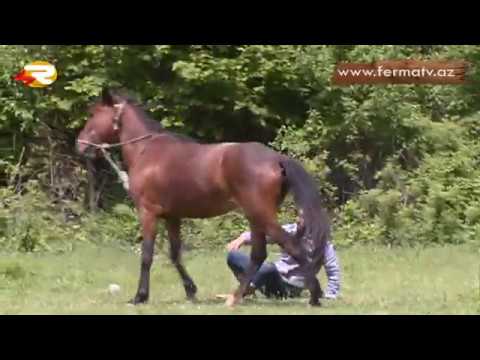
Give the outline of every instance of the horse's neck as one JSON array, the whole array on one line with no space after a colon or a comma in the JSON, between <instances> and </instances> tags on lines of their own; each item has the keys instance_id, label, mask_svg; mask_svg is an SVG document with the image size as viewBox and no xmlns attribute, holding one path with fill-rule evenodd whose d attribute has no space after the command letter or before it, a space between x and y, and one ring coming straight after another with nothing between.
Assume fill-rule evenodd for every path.
<instances>
[{"instance_id":1,"label":"horse's neck","mask_svg":"<svg viewBox=\"0 0 480 360\"><path fill-rule=\"evenodd\" d=\"M133 165L137 156L139 155L145 145L143 140L131 142L132 140L141 139L141 137L148 135L151 131L148 130L145 125L137 116L132 108L125 109L124 120L122 124L120 135L120 142L124 144L122 147L122 154L125 165L129 168Z\"/></svg>"}]
</instances>

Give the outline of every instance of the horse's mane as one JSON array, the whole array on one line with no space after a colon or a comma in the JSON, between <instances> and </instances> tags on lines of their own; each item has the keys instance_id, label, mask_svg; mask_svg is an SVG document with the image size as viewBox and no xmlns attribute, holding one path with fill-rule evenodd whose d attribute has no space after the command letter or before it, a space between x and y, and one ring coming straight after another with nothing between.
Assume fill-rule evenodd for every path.
<instances>
[{"instance_id":1,"label":"horse's mane","mask_svg":"<svg viewBox=\"0 0 480 360\"><path fill-rule=\"evenodd\" d=\"M148 115L145 109L136 99L131 96L127 95L117 95L117 98L123 102L125 102L130 105L137 115L138 117L149 131L166 134L179 140L186 142L198 142L198 141L185 135L171 132L167 130L162 126L160 122L154 119Z\"/></svg>"}]
</instances>

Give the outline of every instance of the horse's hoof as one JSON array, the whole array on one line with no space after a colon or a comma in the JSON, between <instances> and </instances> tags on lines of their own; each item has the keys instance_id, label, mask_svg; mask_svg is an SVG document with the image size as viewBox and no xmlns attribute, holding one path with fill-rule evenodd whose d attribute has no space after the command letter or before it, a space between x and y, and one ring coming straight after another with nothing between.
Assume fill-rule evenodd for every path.
<instances>
[{"instance_id":1,"label":"horse's hoof","mask_svg":"<svg viewBox=\"0 0 480 360\"><path fill-rule=\"evenodd\" d=\"M196 297L197 289L196 285L194 283L190 283L192 284L185 285L185 288L187 300L194 301L196 301Z\"/></svg>"},{"instance_id":2,"label":"horse's hoof","mask_svg":"<svg viewBox=\"0 0 480 360\"><path fill-rule=\"evenodd\" d=\"M134 298L129 301L128 304L134 305L138 305L147 303L148 301L148 295L141 295L137 294Z\"/></svg>"},{"instance_id":3,"label":"horse's hoof","mask_svg":"<svg viewBox=\"0 0 480 360\"><path fill-rule=\"evenodd\" d=\"M198 303L198 300L196 296L195 295L195 294L191 295L187 295L186 299L188 299L186 300L192 303Z\"/></svg>"},{"instance_id":4,"label":"horse's hoof","mask_svg":"<svg viewBox=\"0 0 480 360\"><path fill-rule=\"evenodd\" d=\"M322 307L322 305L320 301L318 300L310 300L309 302L309 306L314 307Z\"/></svg>"}]
</instances>

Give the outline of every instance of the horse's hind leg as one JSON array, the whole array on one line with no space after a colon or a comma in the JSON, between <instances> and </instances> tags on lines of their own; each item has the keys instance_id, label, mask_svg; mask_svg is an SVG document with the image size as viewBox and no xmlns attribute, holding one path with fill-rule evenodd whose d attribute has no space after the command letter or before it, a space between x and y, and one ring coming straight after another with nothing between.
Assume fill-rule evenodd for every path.
<instances>
[{"instance_id":1,"label":"horse's hind leg","mask_svg":"<svg viewBox=\"0 0 480 360\"><path fill-rule=\"evenodd\" d=\"M323 295L323 292L321 288L320 283L313 269L313 262L307 265L308 269L305 281L305 285L310 293L310 297L309 304L312 306L321 306L320 299Z\"/></svg>"},{"instance_id":2,"label":"horse's hind leg","mask_svg":"<svg viewBox=\"0 0 480 360\"><path fill-rule=\"evenodd\" d=\"M251 254L251 260L248 268L245 273L242 277L238 289L228 299L226 303L227 306L231 307L235 305L240 302L249 286L253 278L267 257L266 242L265 234L252 226L251 229L251 241L252 245Z\"/></svg>"},{"instance_id":3,"label":"horse's hind leg","mask_svg":"<svg viewBox=\"0 0 480 360\"><path fill-rule=\"evenodd\" d=\"M182 244L180 230L181 222L177 219L167 219L166 224L170 246L170 257L172 262L176 268L182 280L185 289L186 295L189 300L194 300L196 295L197 289L196 285L187 272L181 260L181 252Z\"/></svg>"},{"instance_id":4,"label":"horse's hind leg","mask_svg":"<svg viewBox=\"0 0 480 360\"><path fill-rule=\"evenodd\" d=\"M147 302L149 297L150 269L153 261L154 245L156 234L156 230L157 220L156 215L143 209L140 216L143 235L142 250L141 267L140 278L137 293L134 299L129 302L135 304L139 304Z\"/></svg>"},{"instance_id":5,"label":"horse's hind leg","mask_svg":"<svg viewBox=\"0 0 480 360\"><path fill-rule=\"evenodd\" d=\"M323 295L323 292L316 274L315 270L319 271L322 266L324 261L324 257L323 252L317 250L313 255L311 260L305 265L305 287L309 290L310 294L310 299L309 304L312 306L321 306L320 299Z\"/></svg>"},{"instance_id":6,"label":"horse's hind leg","mask_svg":"<svg viewBox=\"0 0 480 360\"><path fill-rule=\"evenodd\" d=\"M236 200L240 205L249 221L251 230L251 258L250 265L243 278L238 289L228 299L226 305L233 306L241 300L249 286L252 279L267 257L266 239L267 231L267 225L275 221L278 208L285 196L286 192L283 188L281 174L267 168L263 176L251 177L255 180L249 185L248 190L236 192Z\"/></svg>"}]
</instances>

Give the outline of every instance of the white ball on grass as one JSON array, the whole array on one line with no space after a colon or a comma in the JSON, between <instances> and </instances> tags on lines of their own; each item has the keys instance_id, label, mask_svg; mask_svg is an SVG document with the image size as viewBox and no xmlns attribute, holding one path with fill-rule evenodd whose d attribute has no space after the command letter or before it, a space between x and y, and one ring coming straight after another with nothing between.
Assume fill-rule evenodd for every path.
<instances>
[{"instance_id":1,"label":"white ball on grass","mask_svg":"<svg viewBox=\"0 0 480 360\"><path fill-rule=\"evenodd\" d=\"M108 290L111 295L115 295L119 293L121 289L119 285L115 284L110 284L108 288Z\"/></svg>"}]
</instances>

